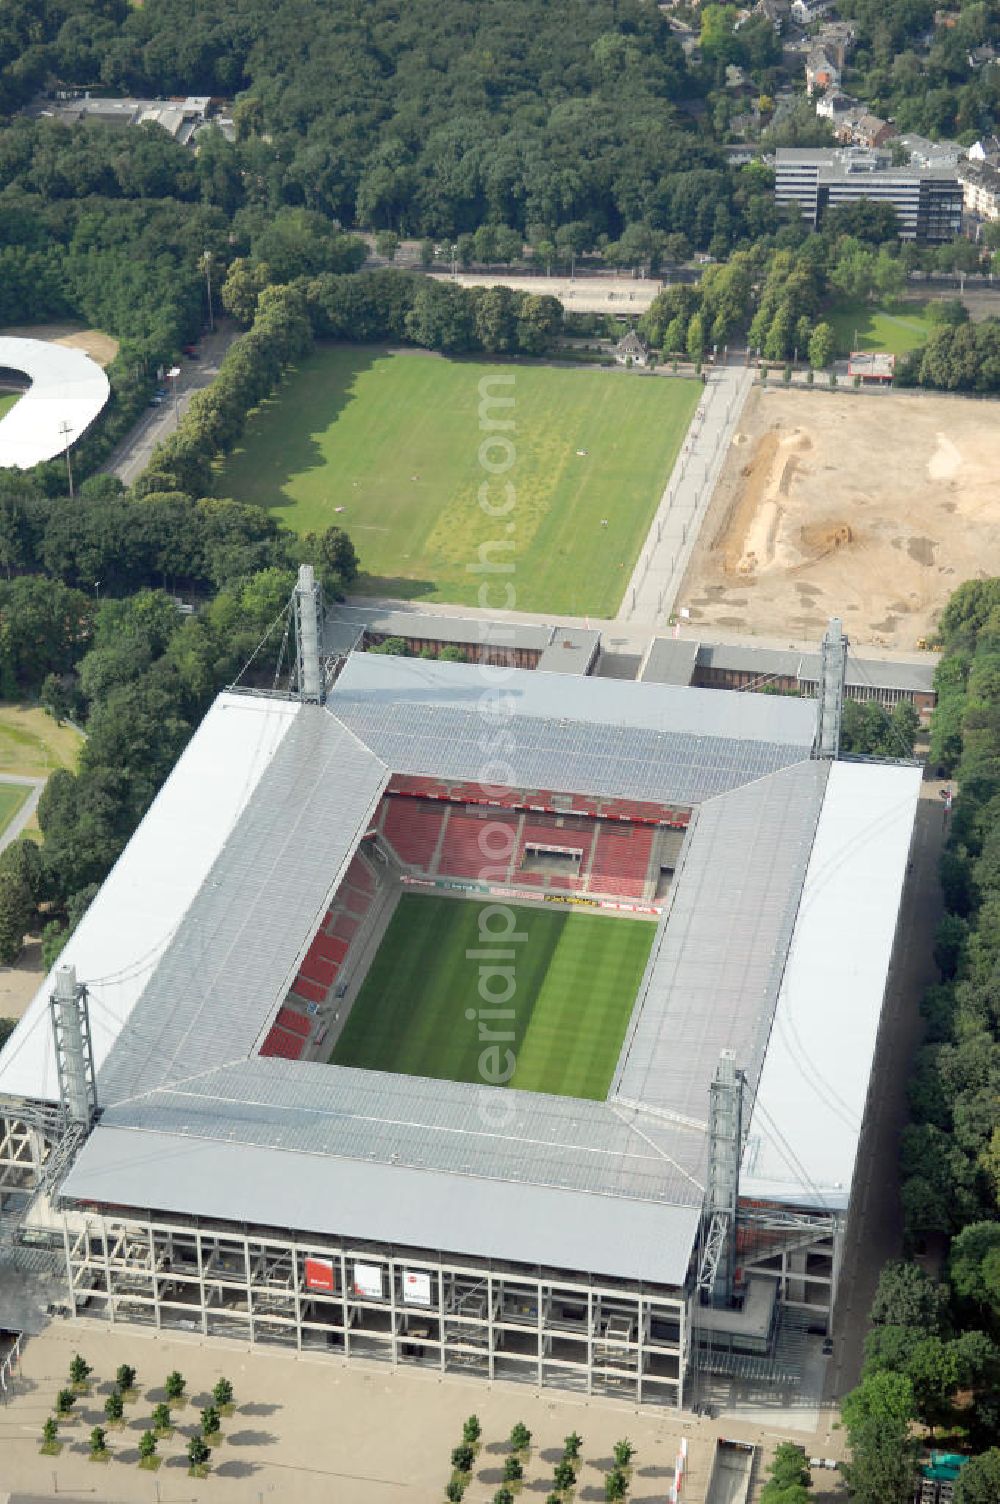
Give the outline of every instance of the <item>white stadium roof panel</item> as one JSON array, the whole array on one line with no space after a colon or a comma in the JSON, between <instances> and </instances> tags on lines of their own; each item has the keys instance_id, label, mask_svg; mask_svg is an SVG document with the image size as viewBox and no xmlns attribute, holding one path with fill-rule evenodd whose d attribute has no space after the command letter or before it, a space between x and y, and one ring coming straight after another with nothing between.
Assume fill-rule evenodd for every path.
<instances>
[{"instance_id":1,"label":"white stadium roof panel","mask_svg":"<svg viewBox=\"0 0 1000 1504\"><path fill-rule=\"evenodd\" d=\"M0 421L0 468L28 469L61 454L82 435L106 405L111 391L108 379L101 367L81 350L46 341L5 336L0 337L0 368L24 373L32 385Z\"/></svg>"},{"instance_id":2,"label":"white stadium roof panel","mask_svg":"<svg viewBox=\"0 0 1000 1504\"><path fill-rule=\"evenodd\" d=\"M59 964L73 966L91 990L91 1026L96 1068L100 1069L255 788L299 712L299 704L223 694L214 703L60 957ZM0 1093L56 1101L58 1089L48 1008L54 973L41 986L8 1048L0 1053Z\"/></svg>"},{"instance_id":3,"label":"white stadium roof panel","mask_svg":"<svg viewBox=\"0 0 1000 1504\"><path fill-rule=\"evenodd\" d=\"M744 1154L741 1195L831 1209L846 1208L853 1177L921 781L920 768L839 762L833 764L806 876Z\"/></svg>"}]
</instances>

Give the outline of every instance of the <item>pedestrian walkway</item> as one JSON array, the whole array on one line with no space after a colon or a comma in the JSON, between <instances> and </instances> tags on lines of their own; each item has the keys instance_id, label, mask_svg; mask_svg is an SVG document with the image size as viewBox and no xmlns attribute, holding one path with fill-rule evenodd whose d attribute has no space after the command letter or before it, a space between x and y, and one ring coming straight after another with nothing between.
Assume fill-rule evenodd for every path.
<instances>
[{"instance_id":1,"label":"pedestrian walkway","mask_svg":"<svg viewBox=\"0 0 1000 1504\"><path fill-rule=\"evenodd\" d=\"M13 784L28 787L31 791L22 805L0 836L0 852L10 845L20 836L37 809L40 797L47 781L45 778L5 773L0 776L0 783Z\"/></svg>"},{"instance_id":2,"label":"pedestrian walkway","mask_svg":"<svg viewBox=\"0 0 1000 1504\"><path fill-rule=\"evenodd\" d=\"M666 621L674 609L676 598L745 402L754 381L754 371L742 367L712 370L669 480L617 615L617 621L657 626Z\"/></svg>"}]
</instances>

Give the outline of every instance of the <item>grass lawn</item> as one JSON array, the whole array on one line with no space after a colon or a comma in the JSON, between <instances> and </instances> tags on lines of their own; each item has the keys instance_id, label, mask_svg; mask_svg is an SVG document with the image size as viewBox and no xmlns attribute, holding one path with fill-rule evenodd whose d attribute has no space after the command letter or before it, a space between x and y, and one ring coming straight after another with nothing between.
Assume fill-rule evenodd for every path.
<instances>
[{"instance_id":1,"label":"grass lawn","mask_svg":"<svg viewBox=\"0 0 1000 1504\"><path fill-rule=\"evenodd\" d=\"M839 302L822 316L834 329L837 355L848 355L854 348L900 355L926 343L932 327L927 312L927 301L899 301L880 307L860 302Z\"/></svg>"},{"instance_id":2,"label":"grass lawn","mask_svg":"<svg viewBox=\"0 0 1000 1504\"><path fill-rule=\"evenodd\" d=\"M480 585L488 583L494 605L507 605L507 583L513 587L518 610L614 616L702 390L700 383L597 370L450 360L424 353L392 353L369 347L333 345L311 354L249 422L242 445L219 470L217 494L275 509L300 534L340 524L351 534L365 573L357 588L367 592L479 605ZM503 465L508 438L517 455L509 471L490 475L480 459L480 445L492 435L479 427L480 381L491 376L493 398L514 398L513 408L493 407L494 419L515 424L506 434L494 429L486 463ZM496 564L514 564L513 573L474 573L481 545L493 540L513 546L486 557ZM514 494L511 510L491 519L478 502L484 481L486 503L498 508Z\"/></svg>"},{"instance_id":3,"label":"grass lawn","mask_svg":"<svg viewBox=\"0 0 1000 1504\"><path fill-rule=\"evenodd\" d=\"M515 1088L601 1100L606 1096L655 931L652 923L514 906L518 928L528 938L512 946L515 992L505 1007L512 1009L513 1042L498 1041L501 1072L508 1047L517 1063L509 1084ZM479 932L480 902L410 894L402 897L330 1061L342 1065L468 1082L483 1081L478 1059L488 1044L480 1041L477 1009L494 1007L479 1000L479 959L467 959L466 951L484 948ZM486 1025L494 1031L509 1026L494 1019ZM488 985L499 995L502 981L494 978Z\"/></svg>"},{"instance_id":4,"label":"grass lawn","mask_svg":"<svg viewBox=\"0 0 1000 1504\"><path fill-rule=\"evenodd\" d=\"M0 420L6 415L19 399L21 394L17 392L0 392Z\"/></svg>"},{"instance_id":5,"label":"grass lawn","mask_svg":"<svg viewBox=\"0 0 1000 1504\"><path fill-rule=\"evenodd\" d=\"M0 780L5 773L44 777L58 767L75 768L82 737L68 725L59 726L48 714L39 708L7 704L0 706Z\"/></svg>"},{"instance_id":6,"label":"grass lawn","mask_svg":"<svg viewBox=\"0 0 1000 1504\"><path fill-rule=\"evenodd\" d=\"M0 781L0 834L2 834L24 804L31 790L28 786L7 783Z\"/></svg>"}]
</instances>

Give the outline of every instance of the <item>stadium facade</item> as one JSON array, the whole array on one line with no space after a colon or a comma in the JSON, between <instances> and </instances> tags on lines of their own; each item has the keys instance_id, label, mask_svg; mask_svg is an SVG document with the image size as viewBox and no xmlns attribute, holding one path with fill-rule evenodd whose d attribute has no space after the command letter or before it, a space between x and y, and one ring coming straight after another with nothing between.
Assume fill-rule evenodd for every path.
<instances>
[{"instance_id":1,"label":"stadium facade","mask_svg":"<svg viewBox=\"0 0 1000 1504\"><path fill-rule=\"evenodd\" d=\"M783 1380L774 1342L783 1322L829 1330L920 785L919 768L836 758L846 645L836 633L827 645L818 701L351 653L330 689L316 668L317 626L307 577L298 591L300 693L291 698L228 691L217 699L0 1057L1 1168L8 1191L34 1192L28 1222L60 1231L73 1313L331 1354L683 1406L699 1369ZM425 888L479 901L487 964L503 970L510 902L576 903L656 929L606 1101L588 1101L508 1088L488 1047L481 1082L434 1080L327 1064L330 1042L356 995L393 896Z\"/></svg>"}]
</instances>

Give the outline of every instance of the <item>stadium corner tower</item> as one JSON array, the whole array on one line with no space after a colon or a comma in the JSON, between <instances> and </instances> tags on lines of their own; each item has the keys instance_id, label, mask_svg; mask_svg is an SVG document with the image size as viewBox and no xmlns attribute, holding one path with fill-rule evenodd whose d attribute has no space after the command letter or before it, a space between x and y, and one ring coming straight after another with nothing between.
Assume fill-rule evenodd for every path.
<instances>
[{"instance_id":1,"label":"stadium corner tower","mask_svg":"<svg viewBox=\"0 0 1000 1504\"><path fill-rule=\"evenodd\" d=\"M298 662L288 694L233 690L219 695L0 1056L3 1205L15 1241L49 1242L65 1265L70 1313L335 1356L553 1386L671 1407L691 1406L708 1383L794 1383L804 1348L830 1328L922 775L915 764L841 760L838 750L847 644L836 621L825 638L818 700L655 685L511 668L355 653L325 658L322 602L307 566L292 598ZM485 961L472 949L445 1028L448 1058L472 1061L462 1080L406 1072L404 1043L423 1017L383 958L401 904L421 923L415 904L444 896L476 909ZM647 959L618 988L604 976L599 1006L616 1005L621 1026L598 1029L585 965L542 1044L543 956L517 992L520 951L504 938L539 914L567 916L553 956L572 962L575 914L597 926L645 925ZM601 1097L562 1094L558 1064L584 1037L609 1052ZM369 1008L381 1019L375 1069L337 1062L345 1038L363 1028ZM518 1086L517 1058L540 1060L531 1091Z\"/></svg>"}]
</instances>

